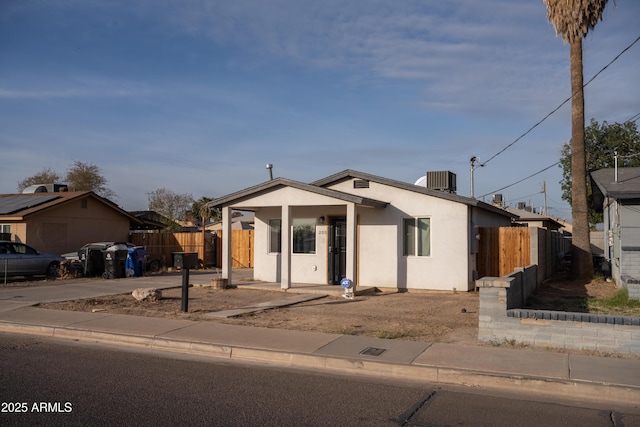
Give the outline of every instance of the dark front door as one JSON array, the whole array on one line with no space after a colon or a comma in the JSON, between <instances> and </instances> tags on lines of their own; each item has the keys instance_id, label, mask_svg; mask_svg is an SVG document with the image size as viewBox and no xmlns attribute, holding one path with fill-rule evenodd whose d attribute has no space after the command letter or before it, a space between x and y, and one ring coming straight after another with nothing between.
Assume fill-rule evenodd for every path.
<instances>
[{"instance_id":1,"label":"dark front door","mask_svg":"<svg viewBox=\"0 0 640 427\"><path fill-rule=\"evenodd\" d=\"M329 222L329 244L328 249L329 253L328 260L328 271L329 283L335 285L340 285L340 280L346 276L346 217L330 217Z\"/></svg>"}]
</instances>

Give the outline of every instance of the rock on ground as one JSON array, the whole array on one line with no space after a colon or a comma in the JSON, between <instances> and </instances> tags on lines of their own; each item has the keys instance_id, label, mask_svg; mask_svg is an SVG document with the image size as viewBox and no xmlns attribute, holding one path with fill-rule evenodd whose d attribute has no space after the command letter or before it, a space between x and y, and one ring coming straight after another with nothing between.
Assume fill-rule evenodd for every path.
<instances>
[{"instance_id":1,"label":"rock on ground","mask_svg":"<svg viewBox=\"0 0 640 427\"><path fill-rule=\"evenodd\" d=\"M139 288L132 291L132 296L138 301L156 301L162 299L162 293L160 290L153 288Z\"/></svg>"}]
</instances>

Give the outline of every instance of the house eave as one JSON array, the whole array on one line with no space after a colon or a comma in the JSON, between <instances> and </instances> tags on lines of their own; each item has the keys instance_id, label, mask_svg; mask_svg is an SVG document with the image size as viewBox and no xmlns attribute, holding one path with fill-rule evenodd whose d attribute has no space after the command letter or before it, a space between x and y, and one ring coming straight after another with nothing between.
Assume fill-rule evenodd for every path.
<instances>
[{"instance_id":1,"label":"house eave","mask_svg":"<svg viewBox=\"0 0 640 427\"><path fill-rule=\"evenodd\" d=\"M355 178L369 181L388 186L422 194L467 205L471 207L475 207L511 218L518 218L511 213L476 199L466 197L441 191L433 190L413 184L382 177L349 169L316 181L311 183L311 185L323 187L336 183Z\"/></svg>"},{"instance_id":2,"label":"house eave","mask_svg":"<svg viewBox=\"0 0 640 427\"><path fill-rule=\"evenodd\" d=\"M285 187L289 187L339 200L346 203L353 203L362 206L376 208L383 208L387 206L388 202L381 201L363 197L343 192L283 178L276 178L251 187L210 201L207 205L211 208L215 208L228 207L250 199L256 196Z\"/></svg>"}]
</instances>

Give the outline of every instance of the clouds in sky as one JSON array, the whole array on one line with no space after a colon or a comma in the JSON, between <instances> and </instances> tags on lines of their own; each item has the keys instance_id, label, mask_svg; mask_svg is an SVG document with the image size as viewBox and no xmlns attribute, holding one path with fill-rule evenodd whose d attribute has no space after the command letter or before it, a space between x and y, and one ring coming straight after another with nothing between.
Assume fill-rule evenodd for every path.
<instances>
[{"instance_id":1,"label":"clouds in sky","mask_svg":"<svg viewBox=\"0 0 640 427\"><path fill-rule=\"evenodd\" d=\"M469 157L487 159L505 147L569 96L569 50L547 21L543 1L471 0L430 1L336 0L136 1L8 0L0 8L0 142L7 165L2 168L0 192L14 192L17 182L47 167L63 172L75 159L100 166L124 209L146 209L146 193L162 187L199 197L224 195L267 179L264 163L274 163L274 175L309 182L348 168L412 182L427 170L450 170L458 174L458 193L468 195ZM475 194L483 194L542 169L558 160L561 146L570 136L570 106L566 106L518 143L477 172ZM635 46L586 88L586 118L622 122L640 111L640 92L638 81L639 46ZM618 0L607 5L604 18L584 41L585 79L590 78L640 35L640 5L631 0ZM507 200L539 192L544 179L558 216L571 216L560 198L560 169L555 168L510 190ZM531 202L541 206L541 194Z\"/></svg>"}]
</instances>

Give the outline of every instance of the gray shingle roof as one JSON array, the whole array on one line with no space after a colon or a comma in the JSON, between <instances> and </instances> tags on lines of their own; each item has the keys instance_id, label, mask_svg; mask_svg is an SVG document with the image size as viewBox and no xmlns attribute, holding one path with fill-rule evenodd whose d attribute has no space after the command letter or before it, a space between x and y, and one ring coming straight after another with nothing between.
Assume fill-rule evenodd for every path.
<instances>
[{"instance_id":1,"label":"gray shingle roof","mask_svg":"<svg viewBox=\"0 0 640 427\"><path fill-rule=\"evenodd\" d=\"M618 199L631 199L640 198L640 167L635 167L631 168L618 168L618 181L615 180L615 168L601 169L590 173L592 182L596 184L593 188L594 195L598 192L602 195Z\"/></svg>"}]
</instances>

